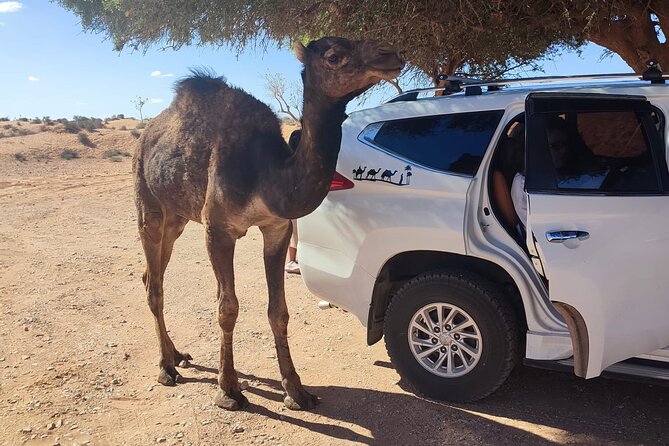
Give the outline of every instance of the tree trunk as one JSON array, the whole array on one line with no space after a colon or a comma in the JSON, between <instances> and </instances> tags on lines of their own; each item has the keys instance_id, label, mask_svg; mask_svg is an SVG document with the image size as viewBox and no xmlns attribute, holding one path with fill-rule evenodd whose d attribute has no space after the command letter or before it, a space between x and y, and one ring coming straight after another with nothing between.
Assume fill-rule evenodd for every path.
<instances>
[{"instance_id":1,"label":"tree trunk","mask_svg":"<svg viewBox=\"0 0 669 446\"><path fill-rule=\"evenodd\" d=\"M658 1L652 3L651 10L643 1L632 7L630 13L624 18L618 21L606 20L602 16L602 21L595 26L589 27L584 23L585 32L584 34L587 39L616 53L637 73L642 73L647 67L647 63L651 59L658 61L663 70L669 70L669 48L666 43L660 43L655 28L655 24L651 18L651 13L655 13L659 19L660 26L669 24L669 5Z\"/></svg>"}]
</instances>

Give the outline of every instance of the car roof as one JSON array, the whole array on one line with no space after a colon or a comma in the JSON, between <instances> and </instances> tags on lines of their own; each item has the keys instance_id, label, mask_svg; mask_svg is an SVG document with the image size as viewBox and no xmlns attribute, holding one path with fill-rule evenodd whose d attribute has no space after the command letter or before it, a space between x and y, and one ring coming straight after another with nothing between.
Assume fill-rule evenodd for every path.
<instances>
[{"instance_id":1,"label":"car roof","mask_svg":"<svg viewBox=\"0 0 669 446\"><path fill-rule=\"evenodd\" d=\"M399 119L445 113L463 112L470 112L505 109L514 104L523 104L529 94L537 92L559 93L606 94L644 96L650 100L664 96L669 96L669 84L652 84L646 81L633 80L629 81L581 83L556 83L519 86L513 86L494 91L484 91L478 94L468 95L462 92L441 96L435 96L432 89L425 90L428 96L410 100L402 100L387 102L374 107L353 112L347 121L356 122L361 124L391 119Z\"/></svg>"}]
</instances>

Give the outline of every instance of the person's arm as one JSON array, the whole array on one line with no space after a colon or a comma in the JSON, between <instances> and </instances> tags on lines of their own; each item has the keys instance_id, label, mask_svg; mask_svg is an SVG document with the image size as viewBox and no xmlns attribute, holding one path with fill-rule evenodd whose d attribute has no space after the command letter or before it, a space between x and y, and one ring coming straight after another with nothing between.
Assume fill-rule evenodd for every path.
<instances>
[{"instance_id":1,"label":"person's arm","mask_svg":"<svg viewBox=\"0 0 669 446\"><path fill-rule=\"evenodd\" d=\"M519 218L516 213L507 182L503 174L499 171L494 171L492 176L493 196L495 202L504 220L511 228L515 228L519 222Z\"/></svg>"}]
</instances>

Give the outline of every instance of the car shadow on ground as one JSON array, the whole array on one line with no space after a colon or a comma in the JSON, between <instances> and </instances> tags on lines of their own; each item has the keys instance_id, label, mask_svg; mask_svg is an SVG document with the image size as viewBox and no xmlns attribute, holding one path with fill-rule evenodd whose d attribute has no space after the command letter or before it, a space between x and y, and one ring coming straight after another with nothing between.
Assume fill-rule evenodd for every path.
<instances>
[{"instance_id":1,"label":"car shadow on ground","mask_svg":"<svg viewBox=\"0 0 669 446\"><path fill-rule=\"evenodd\" d=\"M567 373L546 371L521 366L517 368L503 387L485 400L469 404L446 404L421 398L410 394L383 392L359 388L335 386L306 387L321 398L321 403L313 412L323 417L332 419L334 423L324 423L288 410L278 413L260 405L252 405L248 411L286 422L337 439L377 445L444 444L546 445L565 444L665 444L669 435L669 388L615 380L597 379L586 381ZM257 382L248 392L275 402L283 401L281 383L277 380L239 373L240 378ZM400 381L400 387L407 388Z\"/></svg>"}]
</instances>

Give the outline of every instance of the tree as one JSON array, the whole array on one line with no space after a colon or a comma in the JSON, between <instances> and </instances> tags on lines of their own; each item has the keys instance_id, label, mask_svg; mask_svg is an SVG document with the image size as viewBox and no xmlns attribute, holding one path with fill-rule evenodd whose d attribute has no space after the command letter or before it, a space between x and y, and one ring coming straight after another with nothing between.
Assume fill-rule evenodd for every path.
<instances>
[{"instance_id":1,"label":"tree","mask_svg":"<svg viewBox=\"0 0 669 446\"><path fill-rule=\"evenodd\" d=\"M140 115L140 122L143 123L143 117L142 110L144 105L148 102L148 98L143 98L139 96L137 96L137 98L132 101L135 106L135 108L139 111Z\"/></svg>"},{"instance_id":2,"label":"tree","mask_svg":"<svg viewBox=\"0 0 669 446\"><path fill-rule=\"evenodd\" d=\"M528 2L513 0L314 0L278 0L271 2L260 0L185 3L177 0L56 0L81 17L84 28L106 34L112 38L118 50L124 47L145 48L156 43L175 48L192 43L230 46L240 51L248 45L264 47L271 42L283 44L292 39L309 40L325 35L339 35L352 39L373 38L397 44L404 52L411 65L405 77L436 82L437 74L464 74L495 77L521 66L533 67L538 59L551 56L564 48L577 48L589 39L618 54L636 70L642 70L646 58L653 57L669 67L669 49L661 39L661 25L669 20L669 2L664 0L535 0Z\"/></svg>"},{"instance_id":3,"label":"tree","mask_svg":"<svg viewBox=\"0 0 669 446\"><path fill-rule=\"evenodd\" d=\"M638 73L644 71L649 59L656 59L665 70L669 70L669 46L667 46L663 26L669 26L669 0L658 0L543 0L535 3L531 2L533 8L530 15L535 25L555 32L556 29L563 29L577 38L594 42L617 54Z\"/></svg>"},{"instance_id":4,"label":"tree","mask_svg":"<svg viewBox=\"0 0 669 446\"><path fill-rule=\"evenodd\" d=\"M286 114L292 118L296 123L300 123L300 118L293 113L293 109L299 115L301 115L302 92L300 86L293 84L286 85L287 81L283 75L278 73L273 74L268 72L264 75L266 82L266 88L273 98L275 98L279 105L279 112Z\"/></svg>"}]
</instances>

